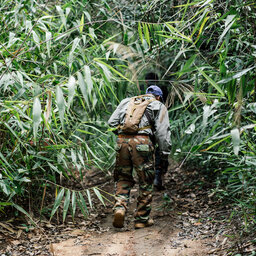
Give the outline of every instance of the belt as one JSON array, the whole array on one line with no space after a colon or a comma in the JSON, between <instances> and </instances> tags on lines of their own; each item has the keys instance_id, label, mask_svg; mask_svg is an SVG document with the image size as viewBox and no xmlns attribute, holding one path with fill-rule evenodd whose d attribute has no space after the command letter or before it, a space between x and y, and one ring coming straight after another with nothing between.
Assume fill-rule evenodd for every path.
<instances>
[{"instance_id":1,"label":"belt","mask_svg":"<svg viewBox=\"0 0 256 256\"><path fill-rule=\"evenodd\" d=\"M138 137L145 138L149 138L149 135L145 134L133 134L135 135L129 134L118 134L118 137L121 138L129 138Z\"/></svg>"}]
</instances>

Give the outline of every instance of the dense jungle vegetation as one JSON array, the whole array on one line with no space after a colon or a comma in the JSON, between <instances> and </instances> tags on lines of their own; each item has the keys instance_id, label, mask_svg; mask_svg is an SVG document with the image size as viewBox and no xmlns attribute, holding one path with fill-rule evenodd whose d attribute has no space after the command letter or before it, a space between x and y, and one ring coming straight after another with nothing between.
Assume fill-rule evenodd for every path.
<instances>
[{"instance_id":1,"label":"dense jungle vegetation","mask_svg":"<svg viewBox=\"0 0 256 256\"><path fill-rule=\"evenodd\" d=\"M107 0L61 1L43 0L0 0L0 188L0 212L6 218L12 212L17 215L24 214L32 220L32 216L40 214L52 219L61 204L63 205L63 222L70 213L74 218L79 210L86 216L93 206L91 195L96 195L104 204L104 194L99 187L83 187L84 170L96 168L107 174L114 164L115 149L115 136L108 127L106 121L119 102L125 97L139 93L147 72L156 72L160 78L159 85L166 86L169 93L167 101L172 135L172 157L181 164L200 169L203 174L215 183L214 196L226 200L234 206L233 215L241 215L244 228L252 227L255 223L256 209L256 79L255 75L256 43L256 5L254 0L243 1L197 0L178 1L174 0L127 1ZM79 190L68 185L68 179L74 179L81 185ZM43 201L48 194L54 195L56 200L49 204Z\"/></svg>"}]
</instances>

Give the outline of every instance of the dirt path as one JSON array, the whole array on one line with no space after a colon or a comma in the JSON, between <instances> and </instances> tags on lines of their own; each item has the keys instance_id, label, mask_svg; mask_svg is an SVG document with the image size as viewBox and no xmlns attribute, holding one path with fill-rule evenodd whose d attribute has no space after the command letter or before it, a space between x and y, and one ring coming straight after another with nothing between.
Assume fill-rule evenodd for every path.
<instances>
[{"instance_id":1,"label":"dirt path","mask_svg":"<svg viewBox=\"0 0 256 256\"><path fill-rule=\"evenodd\" d=\"M131 201L124 228L118 229L112 227L112 210L110 206L105 210L104 218L98 218L99 222L96 224L99 228L98 232L80 234L80 237L73 238L62 242L53 244L54 256L67 256L71 255L82 256L88 255L119 256L153 256L157 255L182 256L187 256L224 255L222 250L225 246L227 240L217 221L219 216L218 212L214 209L215 204L209 199L205 190L205 186L210 187L197 172L189 173L183 170L174 169L166 176L166 184L167 190L163 192L155 192L153 202L152 216L155 222L154 226L147 228L135 230L133 226L133 214L136 203L136 198L138 187L135 186L131 193ZM105 188L113 193L113 185L111 182ZM223 209L221 214L226 213L227 209Z\"/></svg>"},{"instance_id":2,"label":"dirt path","mask_svg":"<svg viewBox=\"0 0 256 256\"><path fill-rule=\"evenodd\" d=\"M227 219L230 211L229 206L222 205L221 202L212 201L212 195L208 196L212 184L196 171L189 171L171 168L165 179L166 190L162 192L154 192L152 216L155 222L154 226L147 228L135 230L133 226L133 214L135 209L138 186L134 187L131 193L131 198L129 210L126 219L124 228L118 229L112 227L112 205L108 204L104 207L98 204L95 212L88 220L78 219L76 224L70 222L60 225L54 225L47 222L41 224L41 229L35 229L17 239L1 237L0 231L0 256L7 256L35 255L44 256L88 256L92 255L113 256L153 256L157 255L182 256L229 255L226 249L230 247L230 243L226 236L229 232L229 228L225 219ZM112 179L104 183L103 179L104 184L102 188L106 191L113 193L113 184ZM99 178L93 173L93 182L102 182L102 174L99 174ZM1 241L4 246L4 250L1 250Z\"/></svg>"}]
</instances>

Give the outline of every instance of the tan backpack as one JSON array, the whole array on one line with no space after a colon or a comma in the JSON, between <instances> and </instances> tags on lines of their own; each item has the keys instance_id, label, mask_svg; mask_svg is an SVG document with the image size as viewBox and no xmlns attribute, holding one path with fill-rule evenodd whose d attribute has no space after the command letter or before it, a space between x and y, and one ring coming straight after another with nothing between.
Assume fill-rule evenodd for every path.
<instances>
[{"instance_id":1,"label":"tan backpack","mask_svg":"<svg viewBox=\"0 0 256 256\"><path fill-rule=\"evenodd\" d=\"M148 126L139 128L139 124L142 117L145 111L147 106L152 102L156 100L155 98L152 98L152 95L142 95L134 97L133 97L128 104L128 107L126 113L125 120L123 125L119 127L124 133L129 134L137 134L137 132L146 129L151 128L151 126Z\"/></svg>"}]
</instances>

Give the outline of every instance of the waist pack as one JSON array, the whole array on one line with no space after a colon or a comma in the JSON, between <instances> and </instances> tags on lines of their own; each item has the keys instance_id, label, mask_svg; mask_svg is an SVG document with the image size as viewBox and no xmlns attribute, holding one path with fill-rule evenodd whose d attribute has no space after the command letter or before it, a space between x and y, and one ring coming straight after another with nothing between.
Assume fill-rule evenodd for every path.
<instances>
[{"instance_id":1,"label":"waist pack","mask_svg":"<svg viewBox=\"0 0 256 256\"><path fill-rule=\"evenodd\" d=\"M127 134L137 134L137 132L146 129L151 128L151 125L144 127L139 128L139 124L144 113L148 105L152 102L156 100L154 97L153 99L151 95L140 95L142 96L138 96L131 98L130 102L128 103L128 107L126 112L124 124L118 128L122 130L122 132L123 132Z\"/></svg>"}]
</instances>

